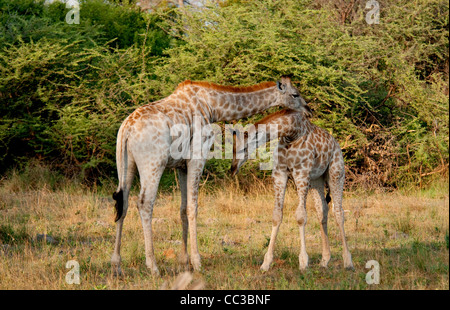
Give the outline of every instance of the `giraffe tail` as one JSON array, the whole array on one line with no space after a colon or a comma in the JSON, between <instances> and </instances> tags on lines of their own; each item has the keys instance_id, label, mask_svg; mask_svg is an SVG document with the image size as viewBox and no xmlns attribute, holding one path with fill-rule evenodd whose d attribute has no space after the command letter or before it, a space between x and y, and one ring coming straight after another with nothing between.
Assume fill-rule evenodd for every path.
<instances>
[{"instance_id":1,"label":"giraffe tail","mask_svg":"<svg viewBox=\"0 0 450 310\"><path fill-rule=\"evenodd\" d=\"M123 211L123 191L121 188L118 192L114 192L113 195L113 199L116 201L115 206L115 222L116 222L122 217Z\"/></svg>"},{"instance_id":2,"label":"giraffe tail","mask_svg":"<svg viewBox=\"0 0 450 310\"><path fill-rule=\"evenodd\" d=\"M329 204L331 200L330 192L330 188L329 187L328 182L325 182L325 186L327 191L326 197L325 200L326 198L326 203Z\"/></svg>"},{"instance_id":3,"label":"giraffe tail","mask_svg":"<svg viewBox=\"0 0 450 310\"><path fill-rule=\"evenodd\" d=\"M116 201L115 206L115 222L122 218L124 211L124 195L123 191L126 185L125 185L128 167L127 141L126 129L125 131L122 125L118 133L116 149L116 161L118 174L119 184L117 191L113 193L112 197Z\"/></svg>"}]
</instances>

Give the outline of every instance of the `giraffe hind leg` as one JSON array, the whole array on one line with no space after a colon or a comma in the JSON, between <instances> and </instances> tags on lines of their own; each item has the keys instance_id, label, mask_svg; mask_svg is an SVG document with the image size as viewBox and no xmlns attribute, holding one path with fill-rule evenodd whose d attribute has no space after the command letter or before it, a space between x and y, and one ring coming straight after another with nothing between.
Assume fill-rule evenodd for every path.
<instances>
[{"instance_id":1,"label":"giraffe hind leg","mask_svg":"<svg viewBox=\"0 0 450 310\"><path fill-rule=\"evenodd\" d=\"M140 171L141 183L141 190L138 199L138 207L143 229L144 237L146 261L146 265L153 275L159 275L159 271L155 260L153 242L152 219L154 203L156 199L159 182L164 170L164 165L155 165L158 167L153 169L149 167L141 167Z\"/></svg>"},{"instance_id":2,"label":"giraffe hind leg","mask_svg":"<svg viewBox=\"0 0 450 310\"><path fill-rule=\"evenodd\" d=\"M273 256L276 238L282 221L283 213L283 208L286 186L288 178L287 171L278 170L274 170L272 174L273 181L274 185L275 197L275 204L273 212L272 221L272 229L271 236L268 248L266 253L264 257L264 261L260 268L263 271L268 271L273 260Z\"/></svg>"},{"instance_id":3,"label":"giraffe hind leg","mask_svg":"<svg viewBox=\"0 0 450 310\"><path fill-rule=\"evenodd\" d=\"M189 263L189 259L187 247L188 230L189 224L188 226L187 207L187 172L185 169L177 168L179 179L179 183L181 195L180 215L182 224L182 230L183 248L182 253L180 259L181 263L183 263L188 269Z\"/></svg>"},{"instance_id":4,"label":"giraffe hind leg","mask_svg":"<svg viewBox=\"0 0 450 310\"><path fill-rule=\"evenodd\" d=\"M335 219L338 225L343 246L343 253L344 267L347 269L354 269L350 252L347 245L344 227L344 211L342 206L343 194L343 190L345 178L345 173L343 163L343 161L336 161L330 165L329 173L328 178L328 182L333 202L332 203L332 207Z\"/></svg>"},{"instance_id":5,"label":"giraffe hind leg","mask_svg":"<svg viewBox=\"0 0 450 310\"><path fill-rule=\"evenodd\" d=\"M128 207L128 200L129 194L136 170L136 166L134 160L130 154L127 159L127 174L125 179L125 183L119 186L119 190L113 193L113 199L116 200L115 209L116 235L114 249L111 259L111 266L112 266L114 275L121 275L122 273L120 266L121 258L120 254L122 231L124 219L125 219Z\"/></svg>"},{"instance_id":6,"label":"giraffe hind leg","mask_svg":"<svg viewBox=\"0 0 450 310\"><path fill-rule=\"evenodd\" d=\"M327 225L328 221L328 201L324 194L324 181L321 177L320 179L311 181L311 185L310 192L312 197L314 201L314 204L320 225L321 229L322 249L322 259L320 265L325 268L327 267L331 257L329 242ZM331 199L328 193L327 197L331 200Z\"/></svg>"}]
</instances>

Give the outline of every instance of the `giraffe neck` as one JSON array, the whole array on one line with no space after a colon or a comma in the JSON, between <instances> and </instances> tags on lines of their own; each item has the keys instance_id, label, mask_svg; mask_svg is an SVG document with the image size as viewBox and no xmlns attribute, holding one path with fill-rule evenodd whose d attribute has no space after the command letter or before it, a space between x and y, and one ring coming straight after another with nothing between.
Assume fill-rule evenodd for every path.
<instances>
[{"instance_id":1,"label":"giraffe neck","mask_svg":"<svg viewBox=\"0 0 450 310\"><path fill-rule=\"evenodd\" d=\"M241 165L248 160L249 155L255 150L266 143L278 138L284 138L284 142L289 144L301 137L306 136L314 130L314 126L302 112L291 110L284 110L271 114L257 123L255 123L253 128L246 133L244 133L244 141L239 150L234 146L233 153L232 172L236 173ZM243 156L239 160L237 156Z\"/></svg>"},{"instance_id":2,"label":"giraffe neck","mask_svg":"<svg viewBox=\"0 0 450 310\"><path fill-rule=\"evenodd\" d=\"M292 110L286 109L272 114L266 117L255 124L255 128L257 129L257 132L264 132L260 130L260 126L265 126L265 135L266 141L269 141L276 138L286 137L291 141L295 140L302 136L307 135L312 129L312 125L308 118L303 115L303 113ZM271 126L277 128L277 132L276 135L270 132ZM262 140L262 137L258 138Z\"/></svg>"},{"instance_id":3,"label":"giraffe neck","mask_svg":"<svg viewBox=\"0 0 450 310\"><path fill-rule=\"evenodd\" d=\"M213 106L215 121L225 121L236 120L254 115L262 112L272 107L277 105L278 93L275 87L270 87L270 88L254 92L246 93L239 93L223 94L218 96L218 100L213 101Z\"/></svg>"},{"instance_id":4,"label":"giraffe neck","mask_svg":"<svg viewBox=\"0 0 450 310\"><path fill-rule=\"evenodd\" d=\"M197 83L185 85L180 91L188 98L196 97L196 110L205 111L204 115L208 116L210 122L227 121L235 120L251 116L264 111L271 107L279 104L279 93L273 83L262 85L261 89L249 87L247 88L223 87L222 88L212 87L209 84Z\"/></svg>"}]
</instances>

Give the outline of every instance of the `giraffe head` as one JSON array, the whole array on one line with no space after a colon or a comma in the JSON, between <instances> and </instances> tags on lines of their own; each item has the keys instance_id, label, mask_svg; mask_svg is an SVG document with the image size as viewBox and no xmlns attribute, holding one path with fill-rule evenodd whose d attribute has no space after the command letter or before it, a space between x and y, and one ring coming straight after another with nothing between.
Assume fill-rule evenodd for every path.
<instances>
[{"instance_id":1,"label":"giraffe head","mask_svg":"<svg viewBox=\"0 0 450 310\"><path fill-rule=\"evenodd\" d=\"M283 106L283 107L302 112L309 109L306 102L299 93L298 89L293 86L290 77L284 76L276 83L276 88L278 91L278 96L277 100L276 105Z\"/></svg>"},{"instance_id":2,"label":"giraffe head","mask_svg":"<svg viewBox=\"0 0 450 310\"><path fill-rule=\"evenodd\" d=\"M277 138L279 133L278 124L267 126L258 122L246 129L242 130L238 129L236 130L232 129L233 139L233 157L230 170L231 176L235 176L239 171L240 168L259 147L267 142L271 141Z\"/></svg>"}]
</instances>

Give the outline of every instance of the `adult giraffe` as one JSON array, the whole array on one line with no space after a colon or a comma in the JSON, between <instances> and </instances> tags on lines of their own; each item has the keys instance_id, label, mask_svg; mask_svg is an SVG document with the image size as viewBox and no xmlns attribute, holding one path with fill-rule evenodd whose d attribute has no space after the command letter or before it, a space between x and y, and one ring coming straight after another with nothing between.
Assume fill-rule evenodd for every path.
<instances>
[{"instance_id":1,"label":"adult giraffe","mask_svg":"<svg viewBox=\"0 0 450 310\"><path fill-rule=\"evenodd\" d=\"M125 119L118 132L116 154L119 183L117 191L112 195L116 202L116 238L114 252L110 261L114 271L120 274L120 248L123 222L127 212L130 188L137 169L140 176L141 189L138 201L138 207L144 232L146 264L153 274L159 274L154 256L152 232L152 218L153 206L161 176L166 168L177 168L181 193L181 202L180 211L183 233L183 261L188 265L187 238L189 229L191 252L191 260L194 270L200 270L201 266L197 242L196 226L198 191L199 182L206 160L205 156L197 157L191 156L193 149L191 141L194 135L194 119L201 127L219 121L229 121L251 116L274 106L281 106L299 111L306 103L288 77L282 77L280 81L263 83L247 87L238 87L222 86L206 82L198 82L186 81L180 84L171 95L161 100L148 104L137 109ZM173 157L173 147L175 140L183 145L191 145L186 155ZM210 136L202 136L201 141L203 148L209 150L213 142ZM181 125L188 129L187 134L174 135L174 128Z\"/></svg>"}]
</instances>

